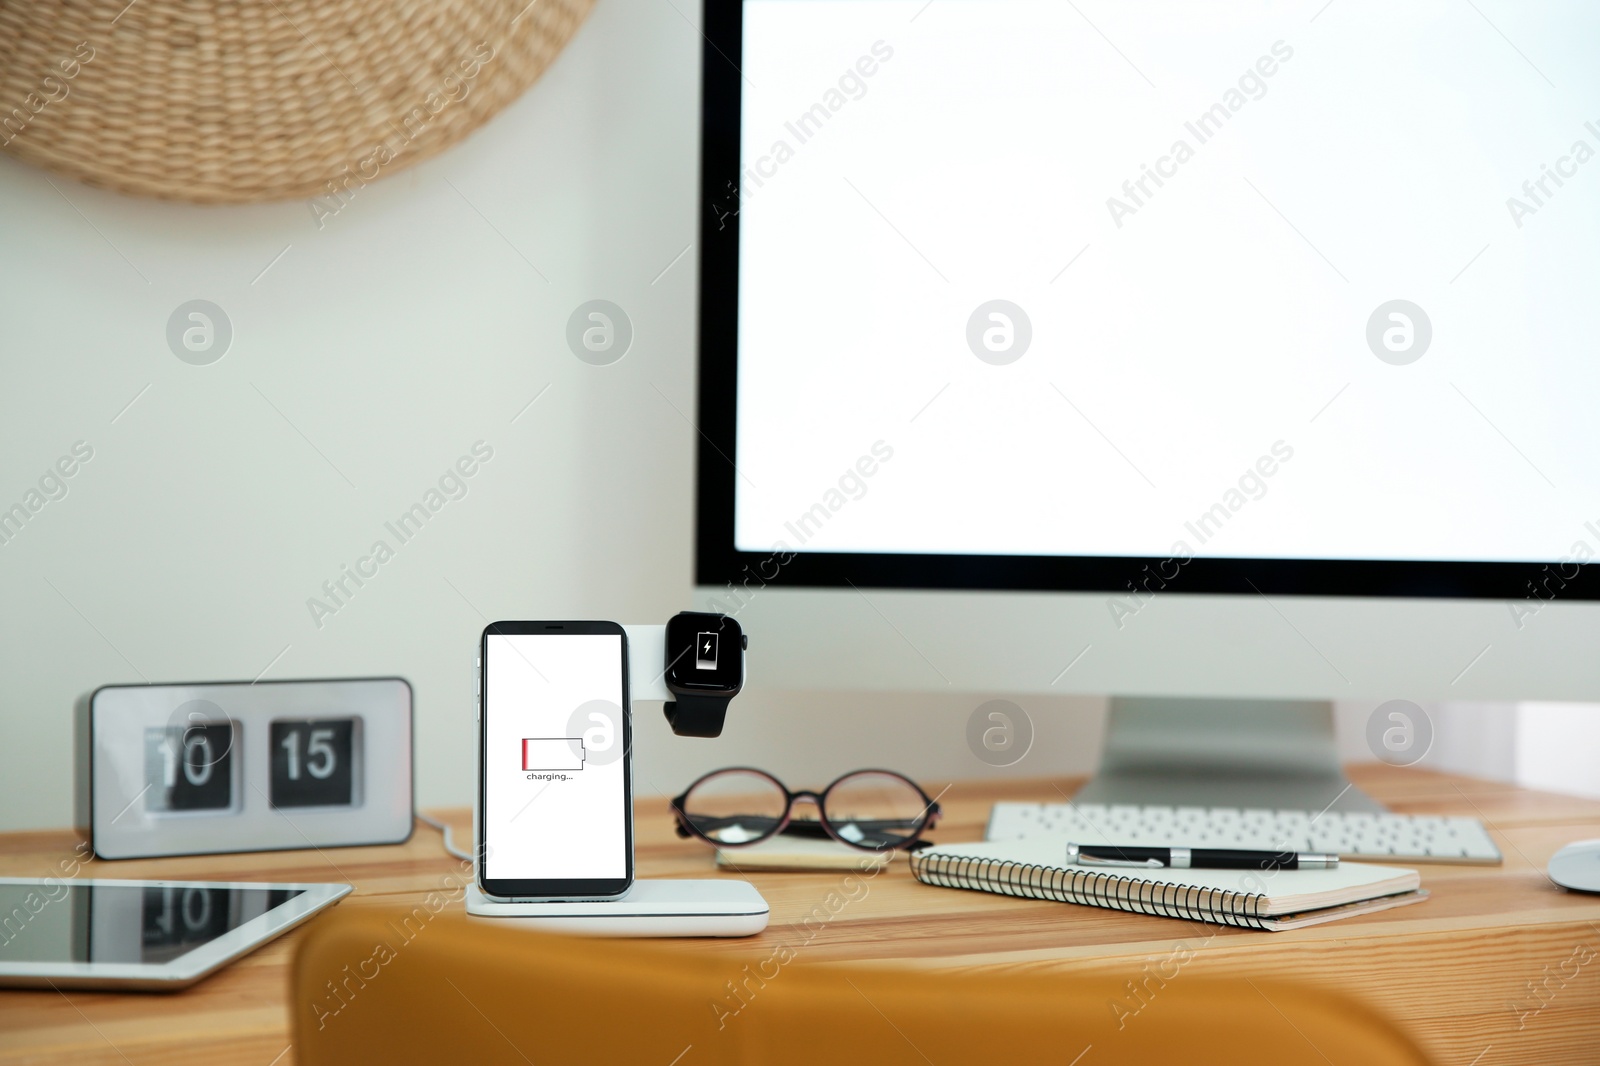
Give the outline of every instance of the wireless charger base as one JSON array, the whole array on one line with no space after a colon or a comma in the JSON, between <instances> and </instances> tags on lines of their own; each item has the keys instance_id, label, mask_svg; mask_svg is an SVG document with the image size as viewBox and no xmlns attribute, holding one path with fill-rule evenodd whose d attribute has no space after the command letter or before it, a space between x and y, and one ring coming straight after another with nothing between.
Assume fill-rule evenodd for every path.
<instances>
[{"instance_id":1,"label":"wireless charger base","mask_svg":"<svg viewBox=\"0 0 1600 1066\"><path fill-rule=\"evenodd\" d=\"M616 899L584 902L508 902L487 898L475 883L467 888L466 905L467 915L544 931L614 937L742 937L757 934L768 926L769 905L752 884L740 880L636 880L628 892Z\"/></svg>"}]
</instances>

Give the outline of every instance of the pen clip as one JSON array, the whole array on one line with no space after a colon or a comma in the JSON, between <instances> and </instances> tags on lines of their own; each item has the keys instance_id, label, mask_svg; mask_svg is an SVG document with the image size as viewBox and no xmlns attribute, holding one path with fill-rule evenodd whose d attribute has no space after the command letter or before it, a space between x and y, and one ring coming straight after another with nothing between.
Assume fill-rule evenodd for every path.
<instances>
[{"instance_id":1,"label":"pen clip","mask_svg":"<svg viewBox=\"0 0 1600 1066\"><path fill-rule=\"evenodd\" d=\"M1149 859L1141 861L1105 859L1080 853L1077 860L1079 864L1089 866L1113 867L1147 869L1158 869L1164 866L1159 860Z\"/></svg>"},{"instance_id":2,"label":"pen clip","mask_svg":"<svg viewBox=\"0 0 1600 1066\"><path fill-rule=\"evenodd\" d=\"M1163 864L1159 860L1149 859L1140 861L1108 859L1085 854L1083 846L1076 843L1068 843L1067 848L1067 861L1069 865L1079 865L1147 869L1162 868Z\"/></svg>"}]
</instances>

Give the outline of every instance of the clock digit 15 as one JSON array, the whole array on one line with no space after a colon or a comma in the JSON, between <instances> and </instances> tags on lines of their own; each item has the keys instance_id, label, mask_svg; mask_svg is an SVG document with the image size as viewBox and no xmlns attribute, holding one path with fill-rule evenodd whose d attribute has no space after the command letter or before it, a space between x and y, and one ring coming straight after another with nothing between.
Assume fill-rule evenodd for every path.
<instances>
[{"instance_id":1,"label":"clock digit 15","mask_svg":"<svg viewBox=\"0 0 1600 1066\"><path fill-rule=\"evenodd\" d=\"M302 807L351 806L356 803L356 720L352 718L331 719L278 720L271 723L269 740L271 751L269 788L271 806L276 809Z\"/></svg>"}]
</instances>

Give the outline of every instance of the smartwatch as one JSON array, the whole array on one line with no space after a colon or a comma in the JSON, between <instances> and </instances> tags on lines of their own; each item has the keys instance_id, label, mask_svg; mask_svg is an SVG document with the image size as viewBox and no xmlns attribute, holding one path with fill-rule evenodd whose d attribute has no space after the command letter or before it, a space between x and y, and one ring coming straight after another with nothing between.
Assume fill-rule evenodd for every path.
<instances>
[{"instance_id":1,"label":"smartwatch","mask_svg":"<svg viewBox=\"0 0 1600 1066\"><path fill-rule=\"evenodd\" d=\"M676 735L711 738L721 735L728 704L741 691L744 675L744 652L748 642L736 620L724 614L684 612L673 617L666 625L664 682L674 701L664 703L664 714Z\"/></svg>"}]
</instances>

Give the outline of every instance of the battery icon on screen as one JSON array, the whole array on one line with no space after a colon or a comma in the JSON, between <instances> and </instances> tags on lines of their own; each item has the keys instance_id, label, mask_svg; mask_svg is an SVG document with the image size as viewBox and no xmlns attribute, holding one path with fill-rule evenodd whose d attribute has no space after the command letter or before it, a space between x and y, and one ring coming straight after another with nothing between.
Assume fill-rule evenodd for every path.
<instances>
[{"instance_id":1,"label":"battery icon on screen","mask_svg":"<svg viewBox=\"0 0 1600 1066\"><path fill-rule=\"evenodd\" d=\"M523 740L523 770L528 771L557 771L566 770L575 771L584 769L586 752L582 738L528 738Z\"/></svg>"},{"instance_id":2,"label":"battery icon on screen","mask_svg":"<svg viewBox=\"0 0 1600 1066\"><path fill-rule=\"evenodd\" d=\"M697 634L696 643L696 668L702 670L713 670L717 669L718 634L711 632L702 632Z\"/></svg>"}]
</instances>

